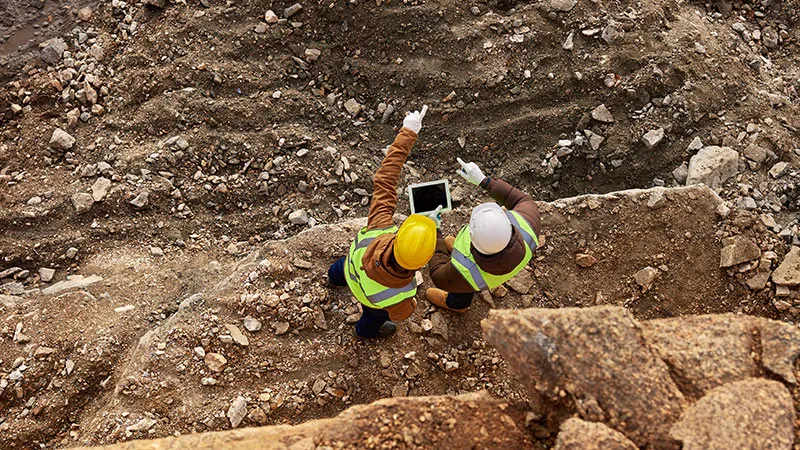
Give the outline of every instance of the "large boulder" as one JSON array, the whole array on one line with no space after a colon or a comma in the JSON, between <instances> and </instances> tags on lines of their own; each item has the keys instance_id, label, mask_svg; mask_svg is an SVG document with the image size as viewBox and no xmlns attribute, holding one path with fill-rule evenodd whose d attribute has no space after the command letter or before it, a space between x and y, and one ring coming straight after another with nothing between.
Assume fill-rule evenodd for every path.
<instances>
[{"instance_id":1,"label":"large boulder","mask_svg":"<svg viewBox=\"0 0 800 450\"><path fill-rule=\"evenodd\" d=\"M295 426L280 425L258 428L248 428L212 433L192 434L155 440L140 440L99 447L91 447L92 450L212 450L220 449L241 450L289 450L330 448L533 448L533 443L525 427L525 412L521 407L493 399L486 392L452 397L410 397L386 399L367 405L354 406L334 418L311 421Z\"/></svg>"},{"instance_id":2,"label":"large boulder","mask_svg":"<svg viewBox=\"0 0 800 450\"><path fill-rule=\"evenodd\" d=\"M600 423L591 422L587 422L577 418L570 418L561 425L554 450L636 450L639 448L622 434Z\"/></svg>"},{"instance_id":3,"label":"large boulder","mask_svg":"<svg viewBox=\"0 0 800 450\"><path fill-rule=\"evenodd\" d=\"M644 339L661 359L671 368L673 377L683 392L694 398L701 398L707 391L727 383L755 376L759 373L759 368L751 355L755 345L753 333L754 319L748 316L718 315L695 316L640 322Z\"/></svg>"},{"instance_id":4,"label":"large boulder","mask_svg":"<svg viewBox=\"0 0 800 450\"><path fill-rule=\"evenodd\" d=\"M584 419L603 422L623 433L639 446L654 445L663 448L675 447L669 435L670 427L678 418L685 405L684 397L671 377L667 365L650 351L630 313L622 307L595 307L594 308L534 309L519 311L491 311L488 318L482 322L483 333L487 341L494 346L522 379L528 390L535 408L547 402L560 402L568 409L575 411Z\"/></svg>"},{"instance_id":5,"label":"large boulder","mask_svg":"<svg viewBox=\"0 0 800 450\"><path fill-rule=\"evenodd\" d=\"M738 172L738 153L734 150L728 147L709 146L702 149L694 156L690 159L688 176L686 183L688 185L703 183L712 189L716 189L720 187L729 179L735 176Z\"/></svg>"},{"instance_id":6,"label":"large boulder","mask_svg":"<svg viewBox=\"0 0 800 450\"><path fill-rule=\"evenodd\" d=\"M724 385L713 390L685 411L680 421L675 424L671 432L672 436L683 442L683 450L775 450L792 448L794 436L793 426L795 417L793 401L790 392L779 382L763 379L750 379Z\"/></svg>"}]
</instances>

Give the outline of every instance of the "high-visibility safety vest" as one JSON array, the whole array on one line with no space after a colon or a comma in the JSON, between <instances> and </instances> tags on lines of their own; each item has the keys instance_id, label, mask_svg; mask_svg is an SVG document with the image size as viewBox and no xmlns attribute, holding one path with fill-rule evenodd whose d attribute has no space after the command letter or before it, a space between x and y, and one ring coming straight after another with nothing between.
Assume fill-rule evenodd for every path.
<instances>
[{"instance_id":1,"label":"high-visibility safety vest","mask_svg":"<svg viewBox=\"0 0 800 450\"><path fill-rule=\"evenodd\" d=\"M394 226L389 228L368 230L365 226L358 234L351 246L345 262L346 281L353 295L365 306L376 309L384 309L415 296L417 292L417 286L415 277L407 286L399 288L389 288L369 278L366 272L363 268L362 261L367 248L374 239L382 235L396 233L399 229Z\"/></svg>"},{"instance_id":2,"label":"high-visibility safety vest","mask_svg":"<svg viewBox=\"0 0 800 450\"><path fill-rule=\"evenodd\" d=\"M477 291L492 289L510 280L525 267L532 257L533 252L538 246L539 240L530 224L518 213L511 211L506 211L507 216L512 224L522 236L526 246L525 258L509 273L504 275L494 275L484 271L479 267L471 253L471 239L468 225L462 228L456 238L451 256L451 263L472 286Z\"/></svg>"}]
</instances>

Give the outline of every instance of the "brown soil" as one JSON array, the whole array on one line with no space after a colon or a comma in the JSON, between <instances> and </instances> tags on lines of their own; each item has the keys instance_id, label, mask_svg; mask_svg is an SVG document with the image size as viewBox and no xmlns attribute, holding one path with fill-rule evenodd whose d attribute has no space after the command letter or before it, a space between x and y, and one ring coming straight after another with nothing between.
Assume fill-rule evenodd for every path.
<instances>
[{"instance_id":1,"label":"brown soil","mask_svg":"<svg viewBox=\"0 0 800 450\"><path fill-rule=\"evenodd\" d=\"M356 189L371 191L371 179L406 110L432 105L401 183L451 177L459 210L445 217L446 231L455 232L481 197L453 174L457 154L545 201L583 194L652 187L655 178L671 183L671 171L694 154L686 148L696 136L709 146L737 136L750 122L758 123L760 143L797 168L796 143L797 18L791 2L764 8L765 18L740 10L749 25L785 26L787 37L759 73L748 66L762 47L744 45L731 30L734 16L712 21L703 4L648 1L636 6L580 1L572 12L551 15L537 2L388 1L368 2L303 2L297 25L277 24L255 34L267 8L279 14L293 1L189 1L159 9L141 5L113 8L110 2L44 2L44 10L14 2L0 3L0 82L0 271L16 266L31 272L24 289L43 288L35 272L41 267L56 268L56 282L71 274L100 275L105 280L84 290L52 296L30 292L23 305L0 305L0 379L8 376L17 357L25 360L24 380L0 390L0 448L61 447L230 428L224 412L239 394L266 411L266 420L246 419L247 424L295 423L333 416L348 406L399 394L430 395L487 390L499 398L525 399L520 385L481 337L478 323L492 305L479 299L464 317L445 314L448 338L415 329L437 312L422 299L415 315L389 342L361 342L352 337L346 318L357 311L348 293L325 288L324 269L345 252L355 228L348 220L366 216L368 202ZM641 319L711 312L740 312L778 318L769 289L753 294L742 283L744 275L718 269L720 236L745 233L782 257L787 247L751 213L741 212L720 223L711 194L682 194L653 212L635 194L602 200L600 210L585 206L585 199L543 206L546 243L531 268L534 284L530 293L497 293L490 303L505 308L625 304ZM56 18L34 41L89 28L106 55L94 67L109 95L100 95L106 112L67 128L67 112L82 105L62 99L55 70L46 68L30 47L15 49L48 14ZM70 197L89 188L97 176L81 177L87 166L108 161L114 188L86 214L76 215ZM547 171L557 141L587 129L607 137L599 151L581 147ZM222 343L218 337L248 314L261 320L265 329L249 335L248 348ZM200 384L209 373L193 347L224 353L229 367L212 387ZM777 218L784 224L796 219L800 192L794 184L781 182L786 201ZM78 141L68 154L50 150L48 143L54 127L67 129ZM612 18L626 33L611 46L580 31L604 28ZM326 227L296 237L303 227L289 223L288 213L301 208ZM665 265L652 289L645 293L631 279L638 270ZM647 150L640 136L656 127L669 128L663 144ZM592 121L589 113L603 103L615 114L613 125ZM739 179L757 186L770 180L767 164ZM588 270L575 265L575 253L592 253L600 262ZM157 419L151 431L126 433L126 428L145 417ZM79 24L73 12L86 4L94 10L91 21ZM138 210L128 202L145 189L150 193L148 206ZM354 97L365 109L354 118L341 105ZM319 61L297 63L308 47L322 50ZM24 346L12 341L18 322L32 341ZM381 103L393 105L398 111L383 125ZM56 348L55 355L33 358L38 345ZM733 181L720 194L733 200L740 190ZM561 45L573 30L576 50L567 53ZM289 323L289 333L276 337L272 323ZM767 94L783 96L786 105L776 110ZM126 15L139 26L128 40ZM692 47L699 40L709 53L701 58ZM12 103L31 107L20 115L10 112ZM164 249L164 259L150 256L152 245ZM80 249L75 260L64 257L70 246ZM460 363L456 371L445 373L446 361ZM45 198L39 206L26 203L34 195ZM170 138L179 136L189 145L181 149ZM603 84L609 72L615 74L613 88ZM522 44L509 41L514 34L525 35ZM64 37L74 51L77 37Z\"/></svg>"}]
</instances>

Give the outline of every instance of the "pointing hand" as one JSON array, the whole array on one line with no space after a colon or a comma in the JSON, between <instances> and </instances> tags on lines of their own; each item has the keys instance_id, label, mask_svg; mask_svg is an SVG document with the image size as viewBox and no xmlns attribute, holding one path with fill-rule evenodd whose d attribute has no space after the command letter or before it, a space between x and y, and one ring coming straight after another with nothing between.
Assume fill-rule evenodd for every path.
<instances>
[{"instance_id":1,"label":"pointing hand","mask_svg":"<svg viewBox=\"0 0 800 450\"><path fill-rule=\"evenodd\" d=\"M407 114L404 120L403 125L404 127L409 129L418 135L422 127L422 121L427 113L428 107L427 105L423 105L422 111L415 111Z\"/></svg>"},{"instance_id":2,"label":"pointing hand","mask_svg":"<svg viewBox=\"0 0 800 450\"><path fill-rule=\"evenodd\" d=\"M465 163L460 157L456 159L461 166L461 169L456 172L470 183L477 186L485 179L485 176L481 170L478 165L473 162Z\"/></svg>"}]
</instances>

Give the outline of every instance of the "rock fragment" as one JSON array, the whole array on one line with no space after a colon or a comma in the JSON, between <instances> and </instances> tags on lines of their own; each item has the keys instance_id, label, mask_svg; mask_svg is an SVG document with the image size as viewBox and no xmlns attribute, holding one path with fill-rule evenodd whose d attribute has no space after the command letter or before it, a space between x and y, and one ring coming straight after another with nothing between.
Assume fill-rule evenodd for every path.
<instances>
[{"instance_id":1,"label":"rock fragment","mask_svg":"<svg viewBox=\"0 0 800 450\"><path fill-rule=\"evenodd\" d=\"M91 187L92 193L92 197L96 203L103 200L112 184L111 180L103 177L99 177Z\"/></svg>"},{"instance_id":2,"label":"rock fragment","mask_svg":"<svg viewBox=\"0 0 800 450\"><path fill-rule=\"evenodd\" d=\"M236 325L230 324L225 324L226 329L228 330L234 342L235 343L240 346L245 347L249 346L249 340L241 331Z\"/></svg>"},{"instance_id":3,"label":"rock fragment","mask_svg":"<svg viewBox=\"0 0 800 450\"><path fill-rule=\"evenodd\" d=\"M129 202L133 206L140 209L145 207L148 203L149 199L149 191L145 190L140 192L136 197Z\"/></svg>"},{"instance_id":4,"label":"rock fragment","mask_svg":"<svg viewBox=\"0 0 800 450\"><path fill-rule=\"evenodd\" d=\"M303 7L300 3L296 3L284 9L283 15L286 19L290 18L299 12L303 9Z\"/></svg>"},{"instance_id":5,"label":"rock fragment","mask_svg":"<svg viewBox=\"0 0 800 450\"><path fill-rule=\"evenodd\" d=\"M734 150L728 147L709 146L702 149L694 156L690 160L686 184L690 185L702 183L706 184L710 189L716 189L720 187L729 179L735 176L738 172L738 153Z\"/></svg>"},{"instance_id":6,"label":"rock fragment","mask_svg":"<svg viewBox=\"0 0 800 450\"><path fill-rule=\"evenodd\" d=\"M792 286L796 286L800 285L800 247L794 246L785 257L783 261L773 273L772 278L773 282L779 285Z\"/></svg>"},{"instance_id":7,"label":"rock fragment","mask_svg":"<svg viewBox=\"0 0 800 450\"><path fill-rule=\"evenodd\" d=\"M65 41L60 38L55 38L45 42L40 54L42 61L51 66L56 65L61 59L68 47Z\"/></svg>"},{"instance_id":8,"label":"rock fragment","mask_svg":"<svg viewBox=\"0 0 800 450\"><path fill-rule=\"evenodd\" d=\"M310 219L308 213L302 209L291 212L288 218L289 218L290 222L296 225L304 225L308 223Z\"/></svg>"},{"instance_id":9,"label":"rock fragment","mask_svg":"<svg viewBox=\"0 0 800 450\"><path fill-rule=\"evenodd\" d=\"M642 288L642 292L647 292L651 287L656 278L659 273L658 269L653 268L648 266L634 274L634 279L637 284Z\"/></svg>"},{"instance_id":10,"label":"rock fragment","mask_svg":"<svg viewBox=\"0 0 800 450\"><path fill-rule=\"evenodd\" d=\"M597 262L597 258L589 254L580 253L575 256L575 261L577 265L584 268L588 268L594 266Z\"/></svg>"},{"instance_id":11,"label":"rock fragment","mask_svg":"<svg viewBox=\"0 0 800 450\"><path fill-rule=\"evenodd\" d=\"M354 98L351 98L345 102L344 106L347 112L353 116L357 116L362 110L362 105L357 102Z\"/></svg>"},{"instance_id":12,"label":"rock fragment","mask_svg":"<svg viewBox=\"0 0 800 450\"><path fill-rule=\"evenodd\" d=\"M76 193L72 195L71 200L77 214L82 214L90 211L92 206L94 202L93 198L90 194L86 193Z\"/></svg>"},{"instance_id":13,"label":"rock fragment","mask_svg":"<svg viewBox=\"0 0 800 450\"><path fill-rule=\"evenodd\" d=\"M40 268L38 272L39 274L40 280L43 282L48 282L52 281L56 271L55 269L47 268Z\"/></svg>"},{"instance_id":14,"label":"rock fragment","mask_svg":"<svg viewBox=\"0 0 800 450\"><path fill-rule=\"evenodd\" d=\"M601 105L594 109L591 114L593 119L605 123L613 123L615 120L612 114L604 104Z\"/></svg>"},{"instance_id":15,"label":"rock fragment","mask_svg":"<svg viewBox=\"0 0 800 450\"><path fill-rule=\"evenodd\" d=\"M561 424L554 450L638 450L637 446L621 433L608 427L601 423L589 422L573 417L565 421Z\"/></svg>"},{"instance_id":16,"label":"rock fragment","mask_svg":"<svg viewBox=\"0 0 800 450\"><path fill-rule=\"evenodd\" d=\"M227 364L227 359L222 355L218 353L206 353L204 360L205 364L211 371L219 373L223 371Z\"/></svg>"},{"instance_id":17,"label":"rock fragment","mask_svg":"<svg viewBox=\"0 0 800 450\"><path fill-rule=\"evenodd\" d=\"M246 330L250 332L254 332L259 331L262 327L262 323L257 319L250 316L246 316L243 320L243 324Z\"/></svg>"},{"instance_id":18,"label":"rock fragment","mask_svg":"<svg viewBox=\"0 0 800 450\"><path fill-rule=\"evenodd\" d=\"M675 424L670 433L676 439L682 442L684 450L772 449L791 449L793 442L793 424L795 416L791 394L780 382L754 378L724 385L713 390L686 410L683 414L680 421Z\"/></svg>"},{"instance_id":19,"label":"rock fragment","mask_svg":"<svg viewBox=\"0 0 800 450\"><path fill-rule=\"evenodd\" d=\"M242 396L238 396L231 405L228 410L226 415L230 422L232 428L237 428L241 423L247 414L247 403L246 399Z\"/></svg>"},{"instance_id":20,"label":"rock fragment","mask_svg":"<svg viewBox=\"0 0 800 450\"><path fill-rule=\"evenodd\" d=\"M743 236L736 235L723 241L724 246L721 251L720 258L720 267L723 268L731 267L739 264L757 259L761 256L761 251L757 244L750 239Z\"/></svg>"},{"instance_id":21,"label":"rock fragment","mask_svg":"<svg viewBox=\"0 0 800 450\"><path fill-rule=\"evenodd\" d=\"M659 129L649 131L643 136L642 140L645 145L648 149L651 149L658 145L664 138L665 134L664 128L657 128Z\"/></svg>"},{"instance_id":22,"label":"rock fragment","mask_svg":"<svg viewBox=\"0 0 800 450\"><path fill-rule=\"evenodd\" d=\"M57 127L53 132L51 138L49 142L50 147L56 150L65 151L72 149L76 141L75 138L65 131Z\"/></svg>"},{"instance_id":23,"label":"rock fragment","mask_svg":"<svg viewBox=\"0 0 800 450\"><path fill-rule=\"evenodd\" d=\"M533 277L530 272L526 270L523 270L505 284L519 294L527 294L534 285L534 281Z\"/></svg>"}]
</instances>

